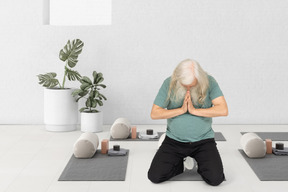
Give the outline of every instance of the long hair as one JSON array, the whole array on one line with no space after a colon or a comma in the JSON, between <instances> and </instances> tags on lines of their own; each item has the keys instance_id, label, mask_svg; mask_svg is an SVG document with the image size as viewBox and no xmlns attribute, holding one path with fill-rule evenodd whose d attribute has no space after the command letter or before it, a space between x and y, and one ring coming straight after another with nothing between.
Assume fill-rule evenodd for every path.
<instances>
[{"instance_id":1,"label":"long hair","mask_svg":"<svg viewBox=\"0 0 288 192\"><path fill-rule=\"evenodd\" d=\"M207 96L207 90L209 86L209 82L207 73L203 70L197 61L190 59L186 59L178 64L178 65L175 69L171 77L171 80L168 93L167 100L171 100L177 102L178 102L185 97L186 91L185 87L182 86L191 84L194 80L196 77L197 81L197 85L194 87L192 87L190 91L192 100L194 104L199 104L203 105L205 100Z\"/></svg>"}]
</instances>

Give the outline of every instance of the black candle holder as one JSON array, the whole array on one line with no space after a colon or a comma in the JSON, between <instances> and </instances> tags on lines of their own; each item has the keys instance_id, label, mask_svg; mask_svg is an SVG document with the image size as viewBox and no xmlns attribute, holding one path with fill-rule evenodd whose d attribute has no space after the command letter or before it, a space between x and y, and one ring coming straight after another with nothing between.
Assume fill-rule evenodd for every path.
<instances>
[{"instance_id":1,"label":"black candle holder","mask_svg":"<svg viewBox=\"0 0 288 192\"><path fill-rule=\"evenodd\" d=\"M116 151L120 151L120 145L113 145L113 150Z\"/></svg>"},{"instance_id":2,"label":"black candle holder","mask_svg":"<svg viewBox=\"0 0 288 192\"><path fill-rule=\"evenodd\" d=\"M284 150L284 144L282 143L276 143L276 149L280 150Z\"/></svg>"},{"instance_id":3,"label":"black candle holder","mask_svg":"<svg viewBox=\"0 0 288 192\"><path fill-rule=\"evenodd\" d=\"M147 135L153 135L153 129L147 129L146 132Z\"/></svg>"}]
</instances>

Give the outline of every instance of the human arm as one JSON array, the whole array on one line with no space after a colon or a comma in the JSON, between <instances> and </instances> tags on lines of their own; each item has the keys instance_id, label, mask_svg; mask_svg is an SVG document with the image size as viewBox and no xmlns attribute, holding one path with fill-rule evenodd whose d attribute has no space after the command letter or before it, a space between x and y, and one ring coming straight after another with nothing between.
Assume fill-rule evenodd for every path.
<instances>
[{"instance_id":1,"label":"human arm","mask_svg":"<svg viewBox=\"0 0 288 192\"><path fill-rule=\"evenodd\" d=\"M182 107L174 109L166 109L159 106L155 104L153 104L150 116L151 116L151 118L155 120L156 119L168 119L177 116L181 115L187 112L188 108L187 101L188 103L188 97L186 94Z\"/></svg>"},{"instance_id":2,"label":"human arm","mask_svg":"<svg viewBox=\"0 0 288 192\"><path fill-rule=\"evenodd\" d=\"M228 116L228 107L225 99L224 96L220 96L212 100L212 104L213 106L209 108L204 108L196 109L193 105L190 95L189 93L188 105L188 109L189 113L196 116L209 117L227 116Z\"/></svg>"}]
</instances>

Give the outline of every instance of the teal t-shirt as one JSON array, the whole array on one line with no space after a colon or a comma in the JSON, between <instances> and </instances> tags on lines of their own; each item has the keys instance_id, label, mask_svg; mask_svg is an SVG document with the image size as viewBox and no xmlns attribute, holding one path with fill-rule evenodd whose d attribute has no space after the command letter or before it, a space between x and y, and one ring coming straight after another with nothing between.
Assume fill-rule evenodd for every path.
<instances>
[{"instance_id":1,"label":"teal t-shirt","mask_svg":"<svg viewBox=\"0 0 288 192\"><path fill-rule=\"evenodd\" d=\"M167 120L167 129L166 133L168 137L181 142L194 142L210 138L214 138L214 132L212 128L212 118L196 116L192 115L187 111L187 113L168 119ZM159 106L163 108L172 109L180 108L183 104L184 98L177 103L168 99L167 101L167 96L169 89L171 78L171 76L165 80L160 89L154 101L154 104ZM218 97L223 96L223 94L217 82L212 76L208 75L209 83L209 87L207 91L207 95L204 104L201 106L193 103L195 108L208 108L212 107L212 100Z\"/></svg>"}]
</instances>

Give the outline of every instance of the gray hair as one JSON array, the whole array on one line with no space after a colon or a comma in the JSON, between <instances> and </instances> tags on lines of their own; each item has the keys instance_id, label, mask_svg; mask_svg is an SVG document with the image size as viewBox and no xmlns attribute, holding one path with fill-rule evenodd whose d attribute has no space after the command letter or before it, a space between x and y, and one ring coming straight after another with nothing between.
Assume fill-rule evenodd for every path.
<instances>
[{"instance_id":1,"label":"gray hair","mask_svg":"<svg viewBox=\"0 0 288 192\"><path fill-rule=\"evenodd\" d=\"M203 70L197 61L190 59L186 59L178 64L173 73L171 77L171 80L168 93L167 100L171 99L172 100L178 102L179 100L184 98L186 92L185 88L181 85L186 85L190 84L194 81L195 77L197 80L197 84L196 86L191 88L190 92L193 103L204 104L207 94L207 90L209 86L209 82L207 73Z\"/></svg>"}]
</instances>

